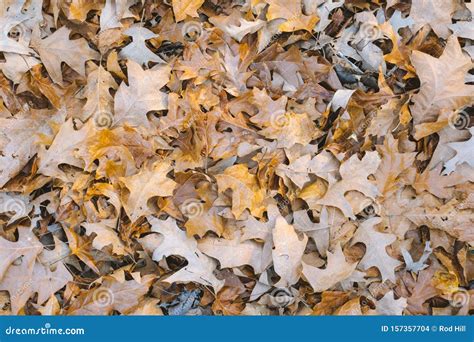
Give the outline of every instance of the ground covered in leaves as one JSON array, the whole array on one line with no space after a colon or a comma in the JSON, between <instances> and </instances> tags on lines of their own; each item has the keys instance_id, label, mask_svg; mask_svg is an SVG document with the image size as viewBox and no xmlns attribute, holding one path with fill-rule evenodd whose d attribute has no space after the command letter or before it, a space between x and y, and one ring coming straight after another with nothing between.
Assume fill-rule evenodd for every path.
<instances>
[{"instance_id":1,"label":"ground covered in leaves","mask_svg":"<svg viewBox=\"0 0 474 342\"><path fill-rule=\"evenodd\" d=\"M467 315L474 309L473 269L474 147L473 4L459 0L343 0L170 0L166 1L134 0L2 0L0 9L0 309L3 314L192 315L386 315Z\"/></svg>"}]
</instances>

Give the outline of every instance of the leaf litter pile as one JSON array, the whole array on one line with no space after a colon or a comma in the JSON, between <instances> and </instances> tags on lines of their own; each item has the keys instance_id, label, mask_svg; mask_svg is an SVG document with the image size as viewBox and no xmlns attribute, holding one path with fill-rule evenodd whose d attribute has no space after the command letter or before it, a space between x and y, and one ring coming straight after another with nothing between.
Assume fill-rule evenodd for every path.
<instances>
[{"instance_id":1,"label":"leaf litter pile","mask_svg":"<svg viewBox=\"0 0 474 342\"><path fill-rule=\"evenodd\" d=\"M132 0L2 0L0 12L0 309L2 314L123 315L469 315L474 309L474 215L474 110L474 32L472 3L458 0L345 0L170 0L166 1Z\"/></svg>"}]
</instances>

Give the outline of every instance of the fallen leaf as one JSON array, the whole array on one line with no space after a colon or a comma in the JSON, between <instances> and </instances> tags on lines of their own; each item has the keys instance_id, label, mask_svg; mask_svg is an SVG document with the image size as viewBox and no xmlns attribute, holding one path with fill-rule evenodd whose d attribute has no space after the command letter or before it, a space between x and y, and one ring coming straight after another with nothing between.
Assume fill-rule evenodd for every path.
<instances>
[{"instance_id":1,"label":"fallen leaf","mask_svg":"<svg viewBox=\"0 0 474 342\"><path fill-rule=\"evenodd\" d=\"M321 269L302 262L303 268L302 273L306 278L315 292L321 292L330 289L339 282L349 277L354 271L357 266L357 263L348 263L345 258L340 245L336 245L334 253L327 252L327 264L325 269Z\"/></svg>"}]
</instances>

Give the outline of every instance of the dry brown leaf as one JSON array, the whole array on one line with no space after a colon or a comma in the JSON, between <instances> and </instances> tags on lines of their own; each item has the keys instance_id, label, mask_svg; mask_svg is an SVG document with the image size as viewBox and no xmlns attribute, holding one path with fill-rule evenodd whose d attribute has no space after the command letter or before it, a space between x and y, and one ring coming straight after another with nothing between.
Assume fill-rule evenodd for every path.
<instances>
[{"instance_id":1,"label":"dry brown leaf","mask_svg":"<svg viewBox=\"0 0 474 342\"><path fill-rule=\"evenodd\" d=\"M274 248L272 252L273 261L275 272L281 277L276 286L283 287L289 286L295 284L298 280L300 276L302 262L302 258L308 239L305 235L301 239L298 235L292 225L288 224L283 217L278 217L275 223L275 227L272 233L273 234Z\"/></svg>"},{"instance_id":2,"label":"dry brown leaf","mask_svg":"<svg viewBox=\"0 0 474 342\"><path fill-rule=\"evenodd\" d=\"M381 222L381 218L370 218L359 226L352 240L352 244L359 243L363 243L366 247L366 252L364 256L359 262L359 266L362 270L366 270L374 266L379 270L383 281L388 280L396 282L395 269L402 264L397 260L387 254L386 247L392 244L396 240L396 236L392 234L381 233L376 230L375 226Z\"/></svg>"},{"instance_id":3,"label":"dry brown leaf","mask_svg":"<svg viewBox=\"0 0 474 342\"><path fill-rule=\"evenodd\" d=\"M343 253L340 245L337 245L333 253L327 252L327 266L323 269L317 268L303 262L303 268L302 273L306 278L315 292L320 292L328 290L341 281L342 281L349 277L354 271L357 266L357 263L348 263Z\"/></svg>"},{"instance_id":4,"label":"dry brown leaf","mask_svg":"<svg viewBox=\"0 0 474 342\"><path fill-rule=\"evenodd\" d=\"M474 240L474 206L473 49L472 6L464 0L315 1L255 0L250 1L184 0L154 1L123 0L7 1L0 9L0 281L0 312L8 314L189 315L399 315L426 314L469 315L474 302L468 288L473 275L472 244Z\"/></svg>"}]
</instances>

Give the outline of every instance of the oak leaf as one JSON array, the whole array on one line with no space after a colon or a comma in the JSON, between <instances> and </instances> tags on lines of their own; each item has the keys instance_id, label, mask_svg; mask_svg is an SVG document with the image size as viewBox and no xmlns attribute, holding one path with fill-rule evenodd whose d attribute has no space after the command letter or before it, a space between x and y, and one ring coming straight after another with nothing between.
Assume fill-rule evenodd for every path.
<instances>
[{"instance_id":1,"label":"oak leaf","mask_svg":"<svg viewBox=\"0 0 474 342\"><path fill-rule=\"evenodd\" d=\"M59 263L50 268L50 265L43 265L40 260L40 255L43 250L43 246L29 228L19 228L19 238L17 242L10 242L0 237L1 251L5 254L0 265L0 290L7 290L10 295L10 299L13 313L17 314L34 293L38 293L38 298L37 303L42 304L52 295L61 288L68 282L72 280L72 276L62 263Z\"/></svg>"},{"instance_id":2,"label":"oak leaf","mask_svg":"<svg viewBox=\"0 0 474 342\"><path fill-rule=\"evenodd\" d=\"M132 42L121 50L119 54L119 58L131 60L141 65L146 65L150 62L161 63L165 62L157 55L152 52L146 45L145 41L154 38L159 37L151 31L146 28L138 26L134 26L122 32L126 35L132 37Z\"/></svg>"},{"instance_id":3,"label":"oak leaf","mask_svg":"<svg viewBox=\"0 0 474 342\"><path fill-rule=\"evenodd\" d=\"M280 216L277 218L275 226L272 233L273 237L274 247L272 254L275 271L280 277L280 279L275 286L280 287L286 287L294 284L299 280L300 276L303 254L307 245L308 237L303 234L303 238L301 240L300 238L292 225L288 224L284 218Z\"/></svg>"},{"instance_id":4,"label":"oak leaf","mask_svg":"<svg viewBox=\"0 0 474 342\"><path fill-rule=\"evenodd\" d=\"M161 162L156 162L153 166L143 169L138 173L132 176L126 177L121 177L120 180L129 191L128 195L124 195L122 201L125 211L132 221L132 222L136 221L139 217L148 215L154 212L152 210L148 205L148 201L153 197L158 196L164 197L172 195L175 188L176 184L173 180L167 177L167 173L171 171L172 168L169 162L163 161Z\"/></svg>"},{"instance_id":5,"label":"oak leaf","mask_svg":"<svg viewBox=\"0 0 474 342\"><path fill-rule=\"evenodd\" d=\"M59 167L60 164L65 164L81 168L84 168L84 162L75 155L86 138L90 135L94 128L91 120L79 129L76 129L74 120L69 118L60 128L49 147L42 146L38 153L39 163L38 172L44 175L66 180L68 178L65 174Z\"/></svg>"},{"instance_id":6,"label":"oak leaf","mask_svg":"<svg viewBox=\"0 0 474 342\"><path fill-rule=\"evenodd\" d=\"M242 241L240 237L238 236L231 240L208 237L199 241L198 246L203 253L218 260L222 268L229 268L247 265L252 266L256 274L260 274L263 270L262 257L263 248L257 243L253 241Z\"/></svg>"},{"instance_id":7,"label":"oak leaf","mask_svg":"<svg viewBox=\"0 0 474 342\"><path fill-rule=\"evenodd\" d=\"M175 16L176 22L178 22L185 19L188 15L192 17L197 17L198 15L197 10L201 7L205 0L172 0L172 4L173 10Z\"/></svg>"},{"instance_id":8,"label":"oak leaf","mask_svg":"<svg viewBox=\"0 0 474 342\"><path fill-rule=\"evenodd\" d=\"M291 32L299 30L304 30L312 32L320 18L314 15L304 15L302 12L302 4L301 0L290 1L278 0L265 0L269 5L268 11L266 17L269 20L280 19L284 19L278 28L283 32Z\"/></svg>"},{"instance_id":9,"label":"oak leaf","mask_svg":"<svg viewBox=\"0 0 474 342\"><path fill-rule=\"evenodd\" d=\"M376 186L367 179L368 176L375 173L380 163L380 158L375 150L374 152L368 152L360 161L356 155L354 155L348 160L341 164L340 171L342 179L339 181L334 181L330 182L329 187L323 198L320 199L315 203L324 205L337 207L348 217L355 218L351 205L344 196L347 191L354 190L359 191L368 197L374 199L379 192Z\"/></svg>"},{"instance_id":10,"label":"oak leaf","mask_svg":"<svg viewBox=\"0 0 474 342\"><path fill-rule=\"evenodd\" d=\"M179 282L196 282L207 286L208 285L213 287L216 293L223 287L223 281L218 280L213 273L216 265L214 261L198 250L198 242L192 237L188 237L185 232L178 227L174 219L170 218L164 221L150 216L146 218L152 226L152 232L159 233L164 239L156 246L152 245L153 253L153 260L159 261L165 257L168 257L173 255L182 257L186 259L188 264L167 278L166 281L170 283ZM146 242L145 237L142 241Z\"/></svg>"},{"instance_id":11,"label":"oak leaf","mask_svg":"<svg viewBox=\"0 0 474 342\"><path fill-rule=\"evenodd\" d=\"M38 151L40 147L37 143L41 134L48 135L52 132L48 124L49 113L45 112L34 112L29 115L23 114L19 114L14 117L5 118L3 117L0 118L0 149L3 153L0 153L0 162L2 165L2 172L0 172L0 186L3 186L21 170Z\"/></svg>"},{"instance_id":12,"label":"oak leaf","mask_svg":"<svg viewBox=\"0 0 474 342\"><path fill-rule=\"evenodd\" d=\"M85 63L89 60L98 60L100 56L98 52L89 47L86 40L82 38L70 41L69 36L71 32L67 27L63 26L45 39L40 39L38 36L34 37L31 43L33 48L37 50L45 67L53 81L62 85L63 79L61 69L61 63L64 62L81 75L85 77Z\"/></svg>"},{"instance_id":13,"label":"oak leaf","mask_svg":"<svg viewBox=\"0 0 474 342\"><path fill-rule=\"evenodd\" d=\"M468 141L462 142L455 142L449 143L446 145L456 151L456 155L444 164L445 168L443 172L444 175L450 174L455 170L458 165L462 165L464 163L468 164L469 166L474 167L474 128L470 128L471 137Z\"/></svg>"},{"instance_id":14,"label":"oak leaf","mask_svg":"<svg viewBox=\"0 0 474 342\"><path fill-rule=\"evenodd\" d=\"M151 282L154 278L153 274L141 277L138 273L132 273L133 279L126 280L124 270L119 270L113 274L100 278L101 284L100 286L89 291L82 291L74 303L68 308L67 313L70 315L103 315L110 314L114 309L123 314L127 314L138 306L141 298L147 293Z\"/></svg>"},{"instance_id":15,"label":"oak leaf","mask_svg":"<svg viewBox=\"0 0 474 342\"><path fill-rule=\"evenodd\" d=\"M330 216L327 208L323 207L320 214L319 223L313 223L309 218L306 210L300 210L293 213L294 222L293 224L296 230L303 232L310 238L314 241L318 250L321 255L325 256L328 248L329 248L331 226L332 226L334 222L334 215Z\"/></svg>"},{"instance_id":16,"label":"oak leaf","mask_svg":"<svg viewBox=\"0 0 474 342\"><path fill-rule=\"evenodd\" d=\"M396 240L396 236L392 234L381 233L376 230L375 226L381 222L381 218L375 217L363 222L358 228L352 239L352 245L359 243L363 243L366 247L366 251L363 258L359 261L359 266L362 270L366 270L374 266L379 270L383 281L388 280L395 282L395 269L402 264L402 263L387 254L386 247L392 244Z\"/></svg>"},{"instance_id":17,"label":"oak leaf","mask_svg":"<svg viewBox=\"0 0 474 342\"><path fill-rule=\"evenodd\" d=\"M376 302L376 309L378 314L383 315L402 315L404 310L407 306L407 299L402 297L395 299L393 291L388 291L383 297Z\"/></svg>"},{"instance_id":18,"label":"oak leaf","mask_svg":"<svg viewBox=\"0 0 474 342\"><path fill-rule=\"evenodd\" d=\"M216 176L219 192L223 192L228 189L232 189L232 212L237 219L241 216L245 209L249 209L251 213L257 217L261 217L265 208L263 202L265 194L265 190L259 187L256 176L250 174L247 168L244 164L239 164L227 168L223 173Z\"/></svg>"},{"instance_id":19,"label":"oak leaf","mask_svg":"<svg viewBox=\"0 0 474 342\"><path fill-rule=\"evenodd\" d=\"M413 0L410 13L410 17L413 21L413 27L416 32L425 24L429 24L436 34L442 38L447 38L449 35L448 25L451 24L451 16L455 9L455 5L454 1L448 0L433 0L429 1L423 0Z\"/></svg>"},{"instance_id":20,"label":"oak leaf","mask_svg":"<svg viewBox=\"0 0 474 342\"><path fill-rule=\"evenodd\" d=\"M448 40L443 53L438 59L420 51L413 51L411 58L412 62L421 81L421 90L411 98L414 103L410 108L415 124L435 121L444 112L449 112L470 103L474 92L474 85L469 85L465 84L465 78L468 72L473 66L471 59L463 54L462 50L456 37L451 36Z\"/></svg>"},{"instance_id":21,"label":"oak leaf","mask_svg":"<svg viewBox=\"0 0 474 342\"><path fill-rule=\"evenodd\" d=\"M126 254L126 250L124 245L118 236L115 229L116 223L116 219L107 219L99 222L91 223L86 222L81 225L86 229L86 234L90 235L95 232L96 236L92 242L92 246L97 249L100 250L109 245L113 246L112 247L112 252L118 255L122 255Z\"/></svg>"},{"instance_id":22,"label":"oak leaf","mask_svg":"<svg viewBox=\"0 0 474 342\"><path fill-rule=\"evenodd\" d=\"M146 114L150 111L157 111L167 109L167 95L159 90L169 81L170 67L158 65L149 70L143 70L140 65L133 61L128 61L127 65L128 71L128 87L123 81L120 85L115 97L115 125L122 123L127 123L133 126L139 126L150 127Z\"/></svg>"},{"instance_id":23,"label":"oak leaf","mask_svg":"<svg viewBox=\"0 0 474 342\"><path fill-rule=\"evenodd\" d=\"M416 152L408 153L399 153L398 142L392 135L387 135L383 146L378 146L378 151L382 157L382 160L374 176L375 177L377 186L380 192L384 196L396 190L399 186L400 181L398 177L411 166L415 159Z\"/></svg>"},{"instance_id":24,"label":"oak leaf","mask_svg":"<svg viewBox=\"0 0 474 342\"><path fill-rule=\"evenodd\" d=\"M99 115L108 115L112 116L113 110L113 98L109 90L116 90L118 86L110 73L101 66L97 67L93 64L91 64L91 69L87 77L87 84L84 90L84 96L88 99L83 108L84 111L80 117L84 120L95 114L97 115L96 120L102 119ZM111 119L112 117L106 119Z\"/></svg>"},{"instance_id":25,"label":"oak leaf","mask_svg":"<svg viewBox=\"0 0 474 342\"><path fill-rule=\"evenodd\" d=\"M18 229L19 237L17 242L12 242L0 237L0 243L2 247L0 250L0 280L2 279L5 273L15 260L20 259L23 266L29 267L28 265L33 263L36 258L41 252L43 248L41 244L30 230L25 228Z\"/></svg>"},{"instance_id":26,"label":"oak leaf","mask_svg":"<svg viewBox=\"0 0 474 342\"><path fill-rule=\"evenodd\" d=\"M342 250L340 244L337 244L333 253L329 252L327 254L327 264L324 270L302 262L303 268L302 273L306 278L315 292L321 292L330 288L349 277L355 270L357 266L357 262L351 263L347 262Z\"/></svg>"},{"instance_id":27,"label":"oak leaf","mask_svg":"<svg viewBox=\"0 0 474 342\"><path fill-rule=\"evenodd\" d=\"M89 236L81 235L72 228L67 228L64 230L67 237L71 255L74 255L80 260L88 267L97 274L101 274L93 254L93 249L92 242L95 235Z\"/></svg>"},{"instance_id":28,"label":"oak leaf","mask_svg":"<svg viewBox=\"0 0 474 342\"><path fill-rule=\"evenodd\" d=\"M98 10L102 8L102 4L94 1L82 0L72 0L67 4L69 4L68 9L68 18L81 21L81 22L85 21L88 13L93 10Z\"/></svg>"}]
</instances>

